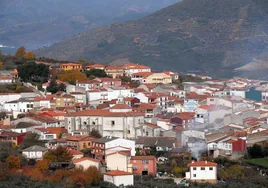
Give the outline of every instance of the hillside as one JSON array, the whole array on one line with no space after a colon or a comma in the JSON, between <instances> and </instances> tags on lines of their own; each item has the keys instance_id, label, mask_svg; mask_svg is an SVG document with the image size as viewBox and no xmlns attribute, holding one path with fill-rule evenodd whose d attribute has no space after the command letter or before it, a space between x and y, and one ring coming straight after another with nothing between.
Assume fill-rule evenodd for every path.
<instances>
[{"instance_id":1,"label":"hillside","mask_svg":"<svg viewBox=\"0 0 268 188\"><path fill-rule=\"evenodd\" d=\"M158 69L193 70L214 71L215 69L226 68L232 69L243 65L260 56L268 52L267 46L268 42L268 1L264 0L226 0L222 1L208 0L186 0L161 10L155 13L135 21L131 21L118 23L104 27L98 28L86 33L80 34L46 48L41 49L37 51L37 55L51 57L59 59L72 60L79 58L86 58L101 62L108 63L120 58L128 58L132 61L139 63L144 63Z\"/></svg>"},{"instance_id":2,"label":"hillside","mask_svg":"<svg viewBox=\"0 0 268 188\"><path fill-rule=\"evenodd\" d=\"M123 0L58 0L0 0L0 45L11 46L17 47L23 45L28 49L35 49L46 45L50 45L56 42L86 31L98 27L121 21L131 20L139 18L161 9L179 1L177 0Z\"/></svg>"}]
</instances>

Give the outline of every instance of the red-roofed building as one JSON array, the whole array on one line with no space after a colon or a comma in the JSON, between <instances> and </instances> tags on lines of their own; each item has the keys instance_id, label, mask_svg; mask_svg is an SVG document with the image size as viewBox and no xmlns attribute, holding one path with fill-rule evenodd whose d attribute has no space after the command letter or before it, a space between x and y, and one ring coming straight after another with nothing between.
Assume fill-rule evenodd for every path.
<instances>
[{"instance_id":1,"label":"red-roofed building","mask_svg":"<svg viewBox=\"0 0 268 188\"><path fill-rule=\"evenodd\" d=\"M12 84L14 80L12 77L6 76L0 76L0 84Z\"/></svg>"},{"instance_id":2,"label":"red-roofed building","mask_svg":"<svg viewBox=\"0 0 268 188\"><path fill-rule=\"evenodd\" d=\"M69 71L73 70L82 71L83 69L82 65L80 64L72 63L68 63L66 64L62 64L60 65L60 69L64 70L65 71Z\"/></svg>"},{"instance_id":3,"label":"red-roofed building","mask_svg":"<svg viewBox=\"0 0 268 188\"><path fill-rule=\"evenodd\" d=\"M143 175L151 175L155 176L157 172L157 167L156 160L155 156L132 156L130 160L130 162L133 166L133 172L134 174Z\"/></svg>"},{"instance_id":4,"label":"red-roofed building","mask_svg":"<svg viewBox=\"0 0 268 188\"><path fill-rule=\"evenodd\" d=\"M85 69L88 70L95 69L104 70L105 66L106 65L100 64L95 64L91 65L85 66Z\"/></svg>"},{"instance_id":5,"label":"red-roofed building","mask_svg":"<svg viewBox=\"0 0 268 188\"><path fill-rule=\"evenodd\" d=\"M134 184L134 177L132 173L128 172L126 172L118 170L112 170L114 171L109 171L104 173L104 181L111 183L119 187L119 186L123 185L124 186L133 186Z\"/></svg>"},{"instance_id":6,"label":"red-roofed building","mask_svg":"<svg viewBox=\"0 0 268 188\"><path fill-rule=\"evenodd\" d=\"M95 78L94 80L99 82L101 83L101 87L104 88L108 89L107 88L115 87L119 87L123 84L122 83L121 79L117 78L110 78L106 77L104 78Z\"/></svg>"},{"instance_id":7,"label":"red-roofed building","mask_svg":"<svg viewBox=\"0 0 268 188\"><path fill-rule=\"evenodd\" d=\"M81 157L83 158L75 159L72 161L73 163L77 168L82 167L83 169L87 169L92 166L97 168L98 170L100 167L100 161L92 158L86 157Z\"/></svg>"},{"instance_id":8,"label":"red-roofed building","mask_svg":"<svg viewBox=\"0 0 268 188\"><path fill-rule=\"evenodd\" d=\"M217 163L206 161L196 161L198 162L193 161L193 162L188 164L187 166L190 167L190 172L186 172L186 179L191 181L195 182L204 183L202 182L216 183L217 181Z\"/></svg>"},{"instance_id":9,"label":"red-roofed building","mask_svg":"<svg viewBox=\"0 0 268 188\"><path fill-rule=\"evenodd\" d=\"M124 67L124 75L129 76L130 76L135 73L146 72L151 72L151 68L147 66L143 65L141 65L133 63L127 63L129 64L125 64Z\"/></svg>"},{"instance_id":10,"label":"red-roofed building","mask_svg":"<svg viewBox=\"0 0 268 188\"><path fill-rule=\"evenodd\" d=\"M73 160L82 158L84 156L83 152L76 150L71 150L73 149L69 150L68 149L69 153L74 157L72 158Z\"/></svg>"},{"instance_id":11,"label":"red-roofed building","mask_svg":"<svg viewBox=\"0 0 268 188\"><path fill-rule=\"evenodd\" d=\"M99 131L102 136L114 136L124 138L136 138L136 129L139 129L139 123L144 122L144 113L140 112L133 112L128 110L123 112L121 111L119 113L118 109L89 109L90 110L85 110L72 113L66 117L65 121L66 123L66 127L68 127L68 131L71 132L77 130L85 129L89 131L94 129Z\"/></svg>"},{"instance_id":12,"label":"red-roofed building","mask_svg":"<svg viewBox=\"0 0 268 188\"><path fill-rule=\"evenodd\" d=\"M26 134L28 133L19 133L8 131L4 131L0 133L0 142L5 142L12 143L13 146L17 146L21 144L23 140L24 136L28 135Z\"/></svg>"},{"instance_id":13,"label":"red-roofed building","mask_svg":"<svg viewBox=\"0 0 268 188\"><path fill-rule=\"evenodd\" d=\"M105 67L105 71L107 75L111 76L113 78L119 78L119 77L124 75L124 66L122 65L107 65L109 66Z\"/></svg>"},{"instance_id":14,"label":"red-roofed building","mask_svg":"<svg viewBox=\"0 0 268 188\"><path fill-rule=\"evenodd\" d=\"M213 122L217 119L222 119L224 116L232 113L232 109L227 107L218 105L219 106L213 105L202 105L198 107L196 111L196 122L205 123L215 123Z\"/></svg>"},{"instance_id":15,"label":"red-roofed building","mask_svg":"<svg viewBox=\"0 0 268 188\"><path fill-rule=\"evenodd\" d=\"M130 172L132 172L132 166L129 162L131 155L130 149L125 149L126 150L117 151L110 153L106 155L106 165L108 170L120 170ZM121 148L123 149L125 148Z\"/></svg>"},{"instance_id":16,"label":"red-roofed building","mask_svg":"<svg viewBox=\"0 0 268 188\"><path fill-rule=\"evenodd\" d=\"M178 80L179 78L179 74L176 72L166 71L168 72L163 72L166 74L172 77L172 80Z\"/></svg>"},{"instance_id":17,"label":"red-roofed building","mask_svg":"<svg viewBox=\"0 0 268 188\"><path fill-rule=\"evenodd\" d=\"M143 83L143 80L147 78L146 77L150 76L150 75L154 73L150 72L137 72L139 73L135 73L131 74L131 80L133 81L137 81L141 83Z\"/></svg>"},{"instance_id":18,"label":"red-roofed building","mask_svg":"<svg viewBox=\"0 0 268 188\"><path fill-rule=\"evenodd\" d=\"M84 135L79 136L78 135L74 136L70 136L66 138L67 146L69 148L75 150L80 150L87 149L92 147L92 142L97 138L93 137Z\"/></svg>"}]
</instances>

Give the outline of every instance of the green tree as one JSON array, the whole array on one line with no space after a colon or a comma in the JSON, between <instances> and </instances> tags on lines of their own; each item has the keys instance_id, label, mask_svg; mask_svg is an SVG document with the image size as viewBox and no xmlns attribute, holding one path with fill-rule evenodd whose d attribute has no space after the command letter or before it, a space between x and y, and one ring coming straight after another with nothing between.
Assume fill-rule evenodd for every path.
<instances>
[{"instance_id":1,"label":"green tree","mask_svg":"<svg viewBox=\"0 0 268 188\"><path fill-rule=\"evenodd\" d=\"M49 69L47 65L41 64L37 64L33 61L34 62L27 62L22 65L19 65L17 69L18 71L18 76L24 81L29 81L42 82L42 83L46 81L48 77L49 71Z\"/></svg>"},{"instance_id":2,"label":"green tree","mask_svg":"<svg viewBox=\"0 0 268 188\"><path fill-rule=\"evenodd\" d=\"M24 56L26 52L26 50L24 46L22 46L18 48L15 55L17 57L22 57L20 58L24 57Z\"/></svg>"},{"instance_id":3,"label":"green tree","mask_svg":"<svg viewBox=\"0 0 268 188\"><path fill-rule=\"evenodd\" d=\"M77 60L77 62L82 64L86 63L86 59L82 58L81 58Z\"/></svg>"},{"instance_id":4,"label":"green tree","mask_svg":"<svg viewBox=\"0 0 268 188\"><path fill-rule=\"evenodd\" d=\"M252 145L254 146L248 148L248 153L251 158L261 158L265 155L263 155L262 147L260 145L256 144Z\"/></svg>"},{"instance_id":5,"label":"green tree","mask_svg":"<svg viewBox=\"0 0 268 188\"><path fill-rule=\"evenodd\" d=\"M108 76L104 70L100 69L91 69L87 71L85 71L85 72L88 78L89 77L108 77Z\"/></svg>"},{"instance_id":6,"label":"green tree","mask_svg":"<svg viewBox=\"0 0 268 188\"><path fill-rule=\"evenodd\" d=\"M66 85L62 83L58 85L58 90L60 91L64 91L65 93L66 89Z\"/></svg>"},{"instance_id":7,"label":"green tree","mask_svg":"<svg viewBox=\"0 0 268 188\"><path fill-rule=\"evenodd\" d=\"M51 92L53 94L57 92L58 92L58 85L55 78L52 78L50 82L48 87L46 88L48 92Z\"/></svg>"},{"instance_id":8,"label":"green tree","mask_svg":"<svg viewBox=\"0 0 268 188\"><path fill-rule=\"evenodd\" d=\"M62 83L61 84L57 84L57 82L55 78L52 78L48 87L47 86L47 91L53 93L53 94L59 91L66 91L66 85Z\"/></svg>"}]
</instances>

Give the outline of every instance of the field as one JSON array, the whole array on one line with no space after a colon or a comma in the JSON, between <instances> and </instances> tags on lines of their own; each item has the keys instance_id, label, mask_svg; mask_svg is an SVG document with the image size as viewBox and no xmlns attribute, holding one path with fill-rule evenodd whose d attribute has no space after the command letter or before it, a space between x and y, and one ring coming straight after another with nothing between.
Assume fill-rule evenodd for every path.
<instances>
[{"instance_id":1,"label":"field","mask_svg":"<svg viewBox=\"0 0 268 188\"><path fill-rule=\"evenodd\" d=\"M245 161L248 163L254 165L261 166L267 168L268 168L268 158L259 158L257 159L250 159Z\"/></svg>"}]
</instances>

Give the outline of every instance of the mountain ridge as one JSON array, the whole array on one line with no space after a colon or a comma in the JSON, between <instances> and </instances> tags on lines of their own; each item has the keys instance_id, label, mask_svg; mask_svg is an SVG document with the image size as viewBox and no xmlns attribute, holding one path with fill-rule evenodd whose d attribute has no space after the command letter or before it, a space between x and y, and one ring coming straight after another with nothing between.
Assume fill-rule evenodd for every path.
<instances>
[{"instance_id":1,"label":"mountain ridge","mask_svg":"<svg viewBox=\"0 0 268 188\"><path fill-rule=\"evenodd\" d=\"M79 0L75 1L71 0L33 0L1 0L0 7L0 44L8 46L14 46L18 47L23 45L28 49L32 50L43 46L50 45L58 41L62 40L79 33L82 33L91 29L120 21L136 19L149 14L155 11L179 1L176 0L123 0Z\"/></svg>"},{"instance_id":2,"label":"mountain ridge","mask_svg":"<svg viewBox=\"0 0 268 188\"><path fill-rule=\"evenodd\" d=\"M190 70L202 70L236 67L249 63L252 59L268 52L267 46L268 42L268 8L264 5L268 5L265 0L227 0L223 1L205 0L184 0L147 16L134 21L122 22L95 29L89 32L78 35L56 44L36 51L37 55L52 57L58 59L62 59L75 60L79 58L93 59L99 62L108 63L121 58L128 58L132 61L149 65L157 69Z\"/></svg>"}]
</instances>

